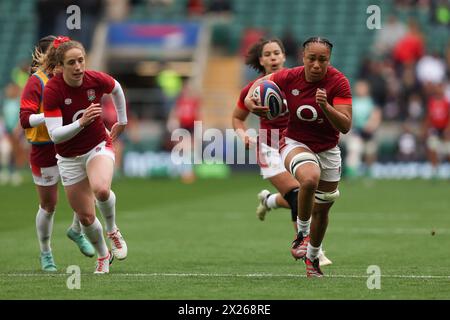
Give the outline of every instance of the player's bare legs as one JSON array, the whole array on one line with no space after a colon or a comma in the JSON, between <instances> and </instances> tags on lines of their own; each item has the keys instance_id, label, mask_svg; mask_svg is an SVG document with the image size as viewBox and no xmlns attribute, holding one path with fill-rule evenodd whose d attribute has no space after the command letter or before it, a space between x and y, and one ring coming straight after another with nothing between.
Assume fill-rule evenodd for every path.
<instances>
[{"instance_id":1,"label":"player's bare legs","mask_svg":"<svg viewBox=\"0 0 450 320\"><path fill-rule=\"evenodd\" d=\"M320 246L324 238L328 224L328 215L331 208L334 202L329 203L315 203L314 209L312 213L312 217L310 237L310 242L312 246L316 247ZM338 182L331 182L320 180L318 189L324 192L332 192L336 190L338 186Z\"/></svg>"},{"instance_id":2,"label":"player's bare legs","mask_svg":"<svg viewBox=\"0 0 450 320\"><path fill-rule=\"evenodd\" d=\"M111 185L114 171L114 161L108 155L97 155L91 159L87 164L87 172L92 190L95 196L97 205L105 220L107 235L111 242L111 248L112 252L117 259L122 260L126 258L127 254L127 246L120 231L117 227L115 221L115 211L116 197L114 193L111 189Z\"/></svg>"},{"instance_id":3,"label":"player's bare legs","mask_svg":"<svg viewBox=\"0 0 450 320\"><path fill-rule=\"evenodd\" d=\"M58 198L58 185L56 184L54 185L48 186L44 186L36 185L36 188L39 196L41 209L42 208L48 212L54 212Z\"/></svg>"},{"instance_id":4,"label":"player's bare legs","mask_svg":"<svg viewBox=\"0 0 450 320\"><path fill-rule=\"evenodd\" d=\"M289 152L285 159L285 168L290 171L294 169L295 178L296 178L300 186L298 194L298 218L297 222L298 228L298 233L297 237L293 242L291 248L291 253L295 259L302 259L306 254L307 246L309 242L310 225L311 217L314 206L314 202L315 192L318 186L320 177L320 168L318 164L311 160L300 161L295 168L290 168L291 162L294 158L301 154L306 155L312 155L308 149L297 147Z\"/></svg>"},{"instance_id":5,"label":"player's bare legs","mask_svg":"<svg viewBox=\"0 0 450 320\"><path fill-rule=\"evenodd\" d=\"M88 178L86 178L81 181L72 185L65 186L65 189L69 203L74 211L78 214L82 227L84 233L90 241L96 250L98 256L97 267L95 273L109 273L109 263L105 263L111 258L104 238L102 225L95 215L95 206L94 202L95 198L91 189Z\"/></svg>"},{"instance_id":6,"label":"player's bare legs","mask_svg":"<svg viewBox=\"0 0 450 320\"><path fill-rule=\"evenodd\" d=\"M107 201L110 195L111 186L114 168L114 161L109 157L105 155L99 155L94 157L88 162L86 167L87 173L92 190L94 192L95 198L99 201Z\"/></svg>"},{"instance_id":7,"label":"player's bare legs","mask_svg":"<svg viewBox=\"0 0 450 320\"><path fill-rule=\"evenodd\" d=\"M327 214L313 217L317 203L315 203L316 191L318 190L321 172L318 161L315 156L307 148L297 147L290 151L285 159L285 164L286 168L294 173L296 178L300 185L300 189L298 193L298 217L297 221L298 233L296 238L293 242L291 248L291 254L296 259L304 259L307 253L310 239L310 230L316 229L316 225L320 226L325 225L325 229L319 227L318 236L323 230L322 238L325 231L327 223L327 215L330 205L326 206L322 206L322 208L327 208L326 213ZM319 264L325 266L333 263L325 256L320 244L315 253L315 258L318 258L317 266L315 266L320 274ZM314 221L314 225L311 226L311 221ZM293 168L288 167L293 165Z\"/></svg>"},{"instance_id":8,"label":"player's bare legs","mask_svg":"<svg viewBox=\"0 0 450 320\"><path fill-rule=\"evenodd\" d=\"M53 217L58 199L58 184L47 186L36 185L36 187L40 201L40 208L37 215L36 225L38 236L41 246L41 253L50 252L50 240L52 231ZM68 229L66 234L71 240L75 242L82 253L86 256L91 257L95 255L95 250L92 245L85 237L81 230L80 222L78 216L74 212L72 224ZM48 246L41 243L44 241L48 241ZM48 268L43 268L44 270Z\"/></svg>"},{"instance_id":9,"label":"player's bare legs","mask_svg":"<svg viewBox=\"0 0 450 320\"><path fill-rule=\"evenodd\" d=\"M320 169L318 165L310 162L306 162L297 167L295 173L295 177L300 185L300 189L298 195L298 217L303 221L310 220L314 204L314 194L317 189L319 183L320 175ZM294 156L304 152L310 152L309 150L302 148L298 147L294 149L286 156L285 163L286 168L289 169L290 163Z\"/></svg>"}]
</instances>

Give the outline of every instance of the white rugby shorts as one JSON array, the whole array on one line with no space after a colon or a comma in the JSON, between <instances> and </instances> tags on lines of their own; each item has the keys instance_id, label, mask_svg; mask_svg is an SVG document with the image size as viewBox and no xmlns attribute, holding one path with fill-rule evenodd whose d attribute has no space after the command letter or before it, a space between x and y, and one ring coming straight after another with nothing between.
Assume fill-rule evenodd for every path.
<instances>
[{"instance_id":1,"label":"white rugby shorts","mask_svg":"<svg viewBox=\"0 0 450 320\"><path fill-rule=\"evenodd\" d=\"M260 143L258 151L258 163L260 167L260 172L263 178L264 179L268 179L282 173L287 172L284 166L278 149L271 147L264 143Z\"/></svg>"},{"instance_id":2,"label":"white rugby shorts","mask_svg":"<svg viewBox=\"0 0 450 320\"><path fill-rule=\"evenodd\" d=\"M320 164L321 172L320 180L332 182L340 181L341 173L341 153L339 148L340 147L336 146L330 149L316 154L319 159ZM311 149L304 144L295 140L286 137L285 140L286 145L281 152L281 157L284 165L287 155L295 148L300 147L307 149L311 152L314 153Z\"/></svg>"},{"instance_id":3,"label":"white rugby shorts","mask_svg":"<svg viewBox=\"0 0 450 320\"><path fill-rule=\"evenodd\" d=\"M56 164L55 166L47 167L41 167L33 166L32 169L32 175L34 183L39 186L52 186L58 183L60 175L59 172L58 167Z\"/></svg>"},{"instance_id":4,"label":"white rugby shorts","mask_svg":"<svg viewBox=\"0 0 450 320\"><path fill-rule=\"evenodd\" d=\"M104 141L99 144L86 153L82 155L68 158L60 156L59 154L55 155L58 160L57 163L60 173L63 186L69 186L77 183L81 181L87 177L87 173L86 168L88 162L96 156L101 155L105 155L109 157L115 162L115 157L114 153L112 149L106 147L106 142Z\"/></svg>"}]
</instances>

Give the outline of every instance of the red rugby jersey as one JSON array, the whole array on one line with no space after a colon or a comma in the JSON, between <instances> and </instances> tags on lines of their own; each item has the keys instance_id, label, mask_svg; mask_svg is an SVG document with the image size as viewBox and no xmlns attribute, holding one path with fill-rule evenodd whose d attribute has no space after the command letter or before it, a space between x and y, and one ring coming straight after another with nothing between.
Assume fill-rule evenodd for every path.
<instances>
[{"instance_id":1,"label":"red rugby jersey","mask_svg":"<svg viewBox=\"0 0 450 320\"><path fill-rule=\"evenodd\" d=\"M103 95L111 93L115 85L114 79L110 76L104 73L90 70L86 70L84 74L82 86L76 87L71 87L65 83L61 73L55 76L46 84L44 92L44 111L45 117L63 117L63 125L67 125L81 118L84 111L91 103L99 103ZM75 157L86 153L100 143L105 140L109 146L111 142L110 136L106 132L104 124L101 117L98 118L70 139L61 143L55 144L57 153L64 157Z\"/></svg>"},{"instance_id":2,"label":"red rugby jersey","mask_svg":"<svg viewBox=\"0 0 450 320\"><path fill-rule=\"evenodd\" d=\"M307 82L305 78L304 66L294 68L281 70L271 75L271 80L275 82L285 94L288 103L289 113L289 122L285 136L302 143L306 144L313 152L317 153L328 150L334 147L338 144L339 136L339 131L334 128L327 118L320 107L315 101L316 90L319 88L326 90L327 96L327 100L330 105L343 104L351 104L351 100L352 96L349 82L345 76L339 71L330 65L324 78L317 82Z\"/></svg>"}]
</instances>

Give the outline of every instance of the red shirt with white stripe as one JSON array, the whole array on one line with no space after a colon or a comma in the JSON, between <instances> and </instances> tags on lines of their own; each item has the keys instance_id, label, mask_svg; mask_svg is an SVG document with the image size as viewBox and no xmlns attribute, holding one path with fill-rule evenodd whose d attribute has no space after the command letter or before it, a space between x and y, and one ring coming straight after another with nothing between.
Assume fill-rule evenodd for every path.
<instances>
[{"instance_id":1,"label":"red shirt with white stripe","mask_svg":"<svg viewBox=\"0 0 450 320\"><path fill-rule=\"evenodd\" d=\"M290 118L285 136L292 139L305 144L315 153L326 151L336 146L339 140L339 131L333 127L320 107L315 101L316 91L318 88L325 89L327 94L327 100L330 105L345 104L352 104L352 98L350 86L348 79L339 71L330 65L324 78L317 82L307 82L305 78L304 66L281 70L271 75L270 79L276 83L284 93L287 99Z\"/></svg>"},{"instance_id":2,"label":"red shirt with white stripe","mask_svg":"<svg viewBox=\"0 0 450 320\"><path fill-rule=\"evenodd\" d=\"M65 83L63 79L62 74L58 74L48 81L44 91L44 111L45 117L62 117L63 121L63 125L67 125L81 118L84 110L93 103L100 103L102 95L111 93L115 85L114 79L110 76L104 73L90 70L86 70L84 74L82 86L76 87L72 87ZM64 157L73 157L85 154L97 145L103 141L107 141L107 146L111 147L111 138L106 132L104 124L101 117L97 117L92 123L81 130L80 132L70 139L61 143L55 144L57 153Z\"/></svg>"}]
</instances>

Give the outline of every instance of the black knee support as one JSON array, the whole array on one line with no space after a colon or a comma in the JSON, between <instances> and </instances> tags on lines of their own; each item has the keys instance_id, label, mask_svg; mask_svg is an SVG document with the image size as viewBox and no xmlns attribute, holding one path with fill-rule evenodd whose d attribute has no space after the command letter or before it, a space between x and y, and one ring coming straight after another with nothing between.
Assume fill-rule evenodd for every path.
<instances>
[{"instance_id":1,"label":"black knee support","mask_svg":"<svg viewBox=\"0 0 450 320\"><path fill-rule=\"evenodd\" d=\"M292 221L296 222L297 221L298 209L298 196L299 188L296 188L289 191L284 195L284 199L289 203L291 210L291 215Z\"/></svg>"}]
</instances>

